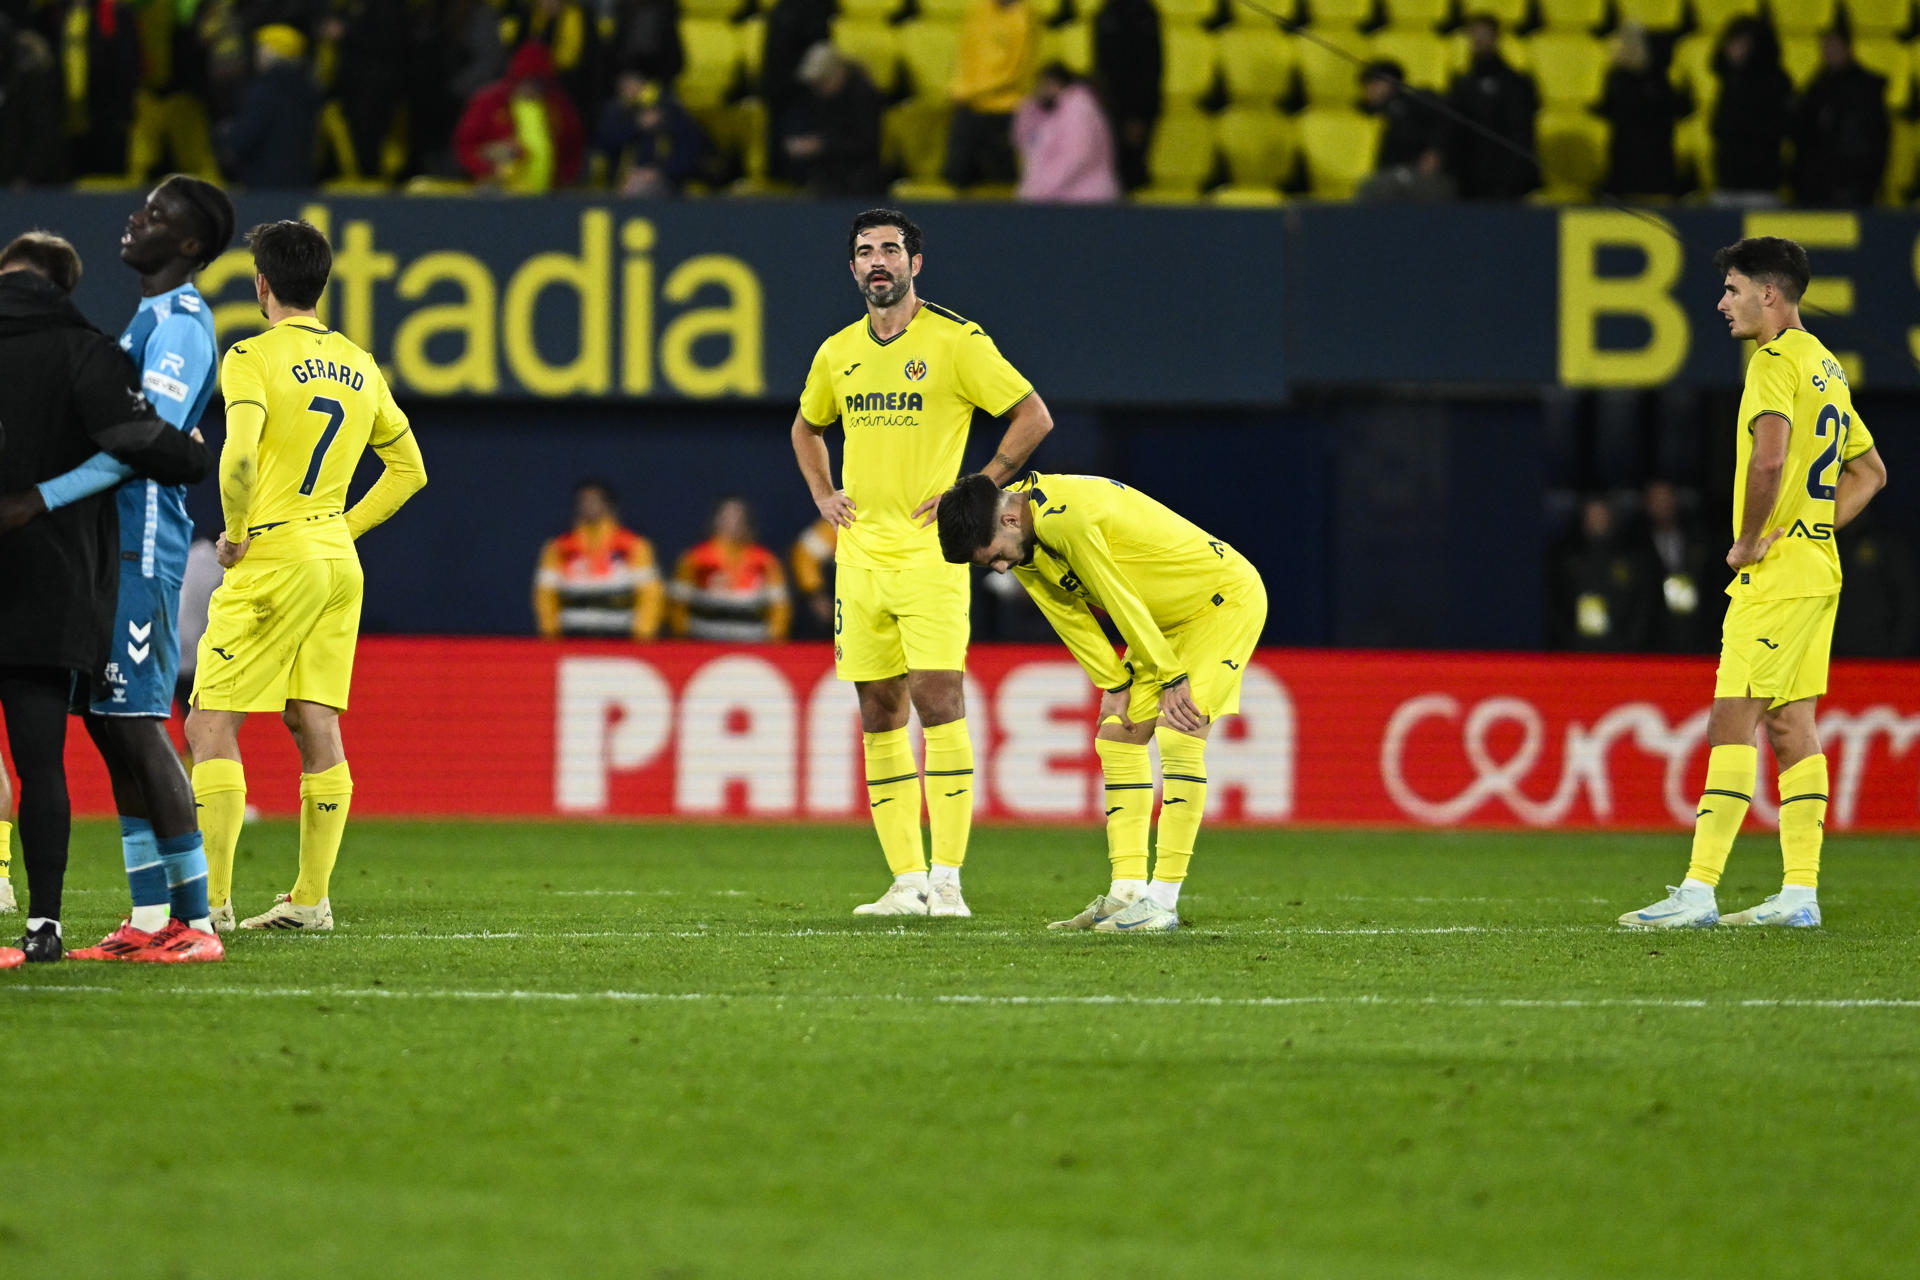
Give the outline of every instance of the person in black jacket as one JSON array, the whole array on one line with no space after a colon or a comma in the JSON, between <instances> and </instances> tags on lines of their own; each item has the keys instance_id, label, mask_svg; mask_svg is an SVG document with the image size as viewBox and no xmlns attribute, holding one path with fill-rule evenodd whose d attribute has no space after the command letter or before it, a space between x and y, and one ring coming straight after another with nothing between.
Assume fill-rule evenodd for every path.
<instances>
[{"instance_id":1,"label":"person in black jacket","mask_svg":"<svg viewBox=\"0 0 1920 1280\"><path fill-rule=\"evenodd\" d=\"M1675 125L1689 111L1689 105L1651 53L1645 30L1633 22L1621 25L1598 111L1610 124L1608 176L1603 190L1618 196L1672 196L1678 191L1675 151Z\"/></svg>"},{"instance_id":2,"label":"person in black jacket","mask_svg":"<svg viewBox=\"0 0 1920 1280\"><path fill-rule=\"evenodd\" d=\"M18 951L28 960L57 960L62 954L59 920L70 823L63 758L69 700L76 676L88 677L105 664L118 586L118 525L112 493L96 494L33 520L34 510L12 497L63 474L103 449L162 484L195 483L210 469L205 445L167 424L146 401L137 372L115 343L88 323L67 296L80 277L80 258L68 242L36 231L0 249L0 492L10 496L0 511L0 703L21 788L20 828L30 905L27 932Z\"/></svg>"},{"instance_id":3,"label":"person in black jacket","mask_svg":"<svg viewBox=\"0 0 1920 1280\"><path fill-rule=\"evenodd\" d=\"M799 171L784 149L784 140L791 130L789 117L804 99L804 88L798 80L798 69L807 52L821 42L830 41L835 0L777 0L767 15L759 94L767 108L769 177L779 181L799 181ZM937 92L945 86L919 86L921 92Z\"/></svg>"},{"instance_id":4,"label":"person in black jacket","mask_svg":"<svg viewBox=\"0 0 1920 1280\"><path fill-rule=\"evenodd\" d=\"M1373 173L1356 192L1359 199L1373 201L1438 201L1452 199L1457 191L1445 170L1443 118L1432 95L1407 85L1403 66L1389 59L1369 63L1360 73L1363 112L1384 120Z\"/></svg>"},{"instance_id":5,"label":"person in black jacket","mask_svg":"<svg viewBox=\"0 0 1920 1280\"><path fill-rule=\"evenodd\" d=\"M1593 652L1628 652L1644 650L1652 628L1655 568L1645 550L1620 537L1611 508L1603 498L1591 497L1582 506L1580 531L1558 554L1549 586L1551 606L1548 633L1554 648Z\"/></svg>"},{"instance_id":6,"label":"person in black jacket","mask_svg":"<svg viewBox=\"0 0 1920 1280\"><path fill-rule=\"evenodd\" d=\"M882 97L863 69L826 42L809 49L796 75L808 91L790 110L782 143L797 180L816 196L873 196L885 190L881 169Z\"/></svg>"},{"instance_id":7,"label":"person in black jacket","mask_svg":"<svg viewBox=\"0 0 1920 1280\"><path fill-rule=\"evenodd\" d=\"M1469 128L1454 129L1449 166L1463 198L1473 200L1517 200L1540 185L1538 166L1528 156L1534 149L1536 116L1541 103L1534 79L1509 65L1498 50L1499 24L1496 18L1483 14L1469 18L1466 28L1471 57L1470 66L1453 80L1448 102L1458 114L1511 145L1506 145Z\"/></svg>"},{"instance_id":8,"label":"person in black jacket","mask_svg":"<svg viewBox=\"0 0 1920 1280\"><path fill-rule=\"evenodd\" d=\"M1713 70L1720 82L1719 97L1711 119L1716 193L1722 203L1776 203L1783 177L1782 148L1788 129L1793 93L1791 82L1781 65L1778 42L1771 26L1755 18L1743 17L1730 22L1713 59Z\"/></svg>"},{"instance_id":9,"label":"person in black jacket","mask_svg":"<svg viewBox=\"0 0 1920 1280\"><path fill-rule=\"evenodd\" d=\"M1820 206L1865 206L1873 203L1884 178L1890 146L1890 120L1887 105L1887 78L1862 66L1854 57L1850 35L1839 29L1826 31L1821 38L1822 69L1808 85L1795 110L1793 188L1797 204Z\"/></svg>"},{"instance_id":10,"label":"person in black jacket","mask_svg":"<svg viewBox=\"0 0 1920 1280\"><path fill-rule=\"evenodd\" d=\"M315 136L323 98L307 64L307 38L292 26L275 24L254 32L257 77L246 88L235 116L227 122L222 135L223 163L236 181L257 189L306 189L315 184Z\"/></svg>"},{"instance_id":11,"label":"person in black jacket","mask_svg":"<svg viewBox=\"0 0 1920 1280\"><path fill-rule=\"evenodd\" d=\"M1115 142L1117 172L1123 189L1131 192L1148 184L1147 155L1156 123L1162 109L1163 49L1160 16L1152 0L1107 0L1093 21L1094 73L1097 88L1108 113Z\"/></svg>"}]
</instances>

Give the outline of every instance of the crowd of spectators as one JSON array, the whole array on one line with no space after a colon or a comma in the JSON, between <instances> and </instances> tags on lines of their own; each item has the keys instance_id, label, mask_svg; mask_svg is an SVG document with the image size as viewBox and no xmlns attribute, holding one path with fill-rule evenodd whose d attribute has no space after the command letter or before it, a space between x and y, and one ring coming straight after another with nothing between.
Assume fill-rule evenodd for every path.
<instances>
[{"instance_id":1,"label":"crowd of spectators","mask_svg":"<svg viewBox=\"0 0 1920 1280\"><path fill-rule=\"evenodd\" d=\"M1366 60L1362 69L1294 38L1228 0L854 0L0 0L0 182L42 184L185 169L269 189L329 182L474 184L522 194L581 184L640 198L736 188L871 197L902 178L1060 203L1220 189L1395 199L1521 199L1542 188L1665 198L1701 190L1724 202L1853 205L1909 196L1910 166L1889 167L1901 118L1916 109L1901 32L1872 37L1899 53L1898 70L1870 69L1856 54L1848 5L1830 6L1816 64L1796 86L1761 0L1709 32L1694 4L1676 2L1663 30L1619 20L1620 3L1588 3L1572 28L1554 0L1500 3L1506 23L1464 1L1439 5L1282 3L1315 34ZM1570 47L1588 66L1554 63Z\"/></svg>"}]
</instances>

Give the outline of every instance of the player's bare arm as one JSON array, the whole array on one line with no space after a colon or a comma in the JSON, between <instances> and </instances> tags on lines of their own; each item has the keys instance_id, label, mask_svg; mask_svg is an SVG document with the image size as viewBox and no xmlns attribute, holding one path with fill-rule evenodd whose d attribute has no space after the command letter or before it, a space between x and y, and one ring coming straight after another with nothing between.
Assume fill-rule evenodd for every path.
<instances>
[{"instance_id":1,"label":"player's bare arm","mask_svg":"<svg viewBox=\"0 0 1920 1280\"><path fill-rule=\"evenodd\" d=\"M1051 415L1038 393L1033 392L1021 400L1010 413L1007 428L992 460L982 471L997 483L1004 486L1017 475L1033 452L1053 427ZM921 503L911 515L924 527L935 523L940 495L936 493Z\"/></svg>"},{"instance_id":2,"label":"player's bare arm","mask_svg":"<svg viewBox=\"0 0 1920 1280\"><path fill-rule=\"evenodd\" d=\"M1843 464L1837 486L1835 505L1835 529L1844 529L1886 484L1888 474L1875 446Z\"/></svg>"},{"instance_id":3,"label":"player's bare arm","mask_svg":"<svg viewBox=\"0 0 1920 1280\"><path fill-rule=\"evenodd\" d=\"M791 430L793 446L800 469L821 516L837 527L850 527L855 521L856 504L841 490L834 486L831 473L831 459L824 441L824 428L816 427L797 411Z\"/></svg>"},{"instance_id":4,"label":"player's bare arm","mask_svg":"<svg viewBox=\"0 0 1920 1280\"><path fill-rule=\"evenodd\" d=\"M1766 527L1778 498L1790 438L1790 425L1787 418L1778 413L1762 413L1751 423L1754 439L1745 486L1745 502L1740 535L1727 554L1726 561L1730 568L1737 570L1759 562L1786 530L1778 528L1768 531Z\"/></svg>"}]
</instances>

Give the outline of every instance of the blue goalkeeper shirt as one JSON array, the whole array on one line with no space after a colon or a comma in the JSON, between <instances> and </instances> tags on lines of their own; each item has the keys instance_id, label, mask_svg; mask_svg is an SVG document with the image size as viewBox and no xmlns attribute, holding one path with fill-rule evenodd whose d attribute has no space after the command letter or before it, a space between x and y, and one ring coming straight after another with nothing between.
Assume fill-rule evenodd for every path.
<instances>
[{"instance_id":1,"label":"blue goalkeeper shirt","mask_svg":"<svg viewBox=\"0 0 1920 1280\"><path fill-rule=\"evenodd\" d=\"M215 339L211 309L191 282L169 292L143 299L119 342L141 370L142 391L160 416L184 432L194 430L216 386ZM109 455L101 452L70 472L37 486L49 511L116 486L122 570L181 584L193 529L186 507L184 486L165 486L141 477Z\"/></svg>"}]
</instances>

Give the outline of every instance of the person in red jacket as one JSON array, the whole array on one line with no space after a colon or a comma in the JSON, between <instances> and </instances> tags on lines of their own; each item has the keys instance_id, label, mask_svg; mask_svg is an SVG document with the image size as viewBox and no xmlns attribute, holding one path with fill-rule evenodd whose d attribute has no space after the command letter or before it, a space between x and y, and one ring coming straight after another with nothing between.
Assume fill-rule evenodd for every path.
<instances>
[{"instance_id":1,"label":"person in red jacket","mask_svg":"<svg viewBox=\"0 0 1920 1280\"><path fill-rule=\"evenodd\" d=\"M510 59L505 77L479 89L468 102L455 132L455 151L463 167L479 182L523 194L537 194L575 181L580 173L584 136L578 113L556 80L553 58L543 44L532 42L522 45Z\"/></svg>"}]
</instances>

